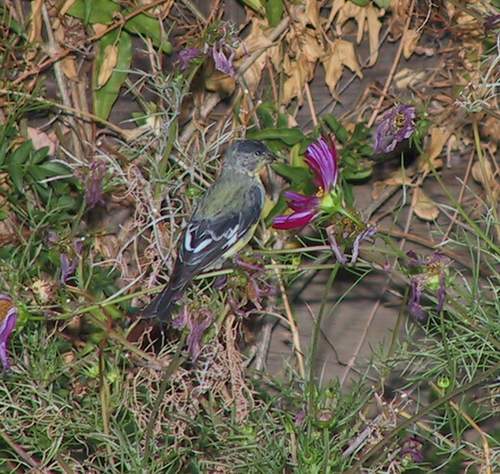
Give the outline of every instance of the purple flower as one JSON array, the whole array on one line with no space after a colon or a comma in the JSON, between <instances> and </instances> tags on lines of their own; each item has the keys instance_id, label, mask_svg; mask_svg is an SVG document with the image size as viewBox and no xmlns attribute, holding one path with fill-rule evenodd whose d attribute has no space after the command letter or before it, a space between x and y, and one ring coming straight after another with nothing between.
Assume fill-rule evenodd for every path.
<instances>
[{"instance_id":1,"label":"purple flower","mask_svg":"<svg viewBox=\"0 0 500 474\"><path fill-rule=\"evenodd\" d=\"M187 325L190 331L187 341L188 351L191 355L194 362L201 352L201 340L205 330L209 328L214 318L212 314L206 310L202 310L197 314L188 316Z\"/></svg>"},{"instance_id":2,"label":"purple flower","mask_svg":"<svg viewBox=\"0 0 500 474\"><path fill-rule=\"evenodd\" d=\"M65 285L69 279L73 276L76 270L78 264L78 260L74 257L71 261L66 254L61 254L60 257L61 271L61 275L60 280L61 284Z\"/></svg>"},{"instance_id":3,"label":"purple flower","mask_svg":"<svg viewBox=\"0 0 500 474\"><path fill-rule=\"evenodd\" d=\"M236 74L232 61L233 61L235 54L235 50L232 48L229 58L224 51L224 47L220 44L218 48L215 44L212 48L212 56L215 64L215 68L219 71L230 76L234 77Z\"/></svg>"},{"instance_id":4,"label":"purple flower","mask_svg":"<svg viewBox=\"0 0 500 474\"><path fill-rule=\"evenodd\" d=\"M407 252L408 261L407 266L411 273L410 288L410 295L408 305L408 309L411 316L419 322L425 322L427 318L427 313L424 309L421 303L424 289L427 289L436 294L437 299L437 303L435 307L436 312L440 312L443 309L446 298L446 286L447 268L450 260L441 253L437 251L427 257L418 257L414 251L411 250Z\"/></svg>"},{"instance_id":5,"label":"purple flower","mask_svg":"<svg viewBox=\"0 0 500 474\"><path fill-rule=\"evenodd\" d=\"M423 448L423 444L416 436L412 436L404 442L401 451L401 457L409 459L412 463L420 463L424 461Z\"/></svg>"},{"instance_id":6,"label":"purple flower","mask_svg":"<svg viewBox=\"0 0 500 474\"><path fill-rule=\"evenodd\" d=\"M302 426L304 422L306 417L306 413L305 409L301 409L295 414L294 419L294 424L296 427L300 427Z\"/></svg>"},{"instance_id":7,"label":"purple flower","mask_svg":"<svg viewBox=\"0 0 500 474\"><path fill-rule=\"evenodd\" d=\"M73 246L76 256L70 260L67 254L61 254L60 257L61 271L61 275L60 280L63 285L75 274L76 269L78 265L79 257L81 257L83 250L83 239L76 239L73 244Z\"/></svg>"},{"instance_id":8,"label":"purple flower","mask_svg":"<svg viewBox=\"0 0 500 474\"><path fill-rule=\"evenodd\" d=\"M322 210L332 210L335 204L332 192L337 184L338 174L338 170L337 153L333 141L329 138L320 137L317 141L309 145L305 153L305 161L314 174L314 182L317 188L316 194L312 196L308 196L292 191L288 191L283 194L288 202L288 207L294 212L274 218L273 223L273 228L284 230L304 227L315 219L320 214Z\"/></svg>"},{"instance_id":9,"label":"purple flower","mask_svg":"<svg viewBox=\"0 0 500 474\"><path fill-rule=\"evenodd\" d=\"M105 203L103 193L103 181L106 170L106 166L104 162L100 161L95 161L90 164L90 169L85 182L85 197L87 205L89 209L96 207L98 205L104 205Z\"/></svg>"},{"instance_id":10,"label":"purple flower","mask_svg":"<svg viewBox=\"0 0 500 474\"><path fill-rule=\"evenodd\" d=\"M201 351L201 340L205 331L211 324L214 318L210 312L206 310L201 310L197 313L189 312L187 306L184 306L178 316L172 322L172 327L177 330L183 330L186 326L189 330L189 334L187 338L187 348L194 362L197 359Z\"/></svg>"},{"instance_id":11,"label":"purple flower","mask_svg":"<svg viewBox=\"0 0 500 474\"><path fill-rule=\"evenodd\" d=\"M0 293L0 361L4 370L10 370L10 364L7 351L7 344L16 324L18 314L17 309L13 304L12 299L8 296Z\"/></svg>"},{"instance_id":12,"label":"purple flower","mask_svg":"<svg viewBox=\"0 0 500 474\"><path fill-rule=\"evenodd\" d=\"M483 27L484 25L485 32L489 32L490 30L494 30L500 27L500 14L496 14L486 17Z\"/></svg>"},{"instance_id":13,"label":"purple flower","mask_svg":"<svg viewBox=\"0 0 500 474\"><path fill-rule=\"evenodd\" d=\"M415 129L415 123L414 121L416 116L414 107L406 105L395 106L383 116L382 120L376 128L374 150L375 153L388 153L393 151L397 144L409 138L413 133Z\"/></svg>"},{"instance_id":14,"label":"purple flower","mask_svg":"<svg viewBox=\"0 0 500 474\"><path fill-rule=\"evenodd\" d=\"M179 64L180 69L183 71L187 69L190 65L193 60L201 56L202 52L199 48L192 47L190 48L185 48L179 51L177 56L177 60Z\"/></svg>"}]
</instances>

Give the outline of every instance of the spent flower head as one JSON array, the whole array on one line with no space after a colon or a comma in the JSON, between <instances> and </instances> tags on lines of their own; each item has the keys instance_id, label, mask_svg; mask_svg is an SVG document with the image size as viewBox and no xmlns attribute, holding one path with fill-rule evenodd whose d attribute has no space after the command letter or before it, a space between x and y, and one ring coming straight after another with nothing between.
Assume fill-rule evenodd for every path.
<instances>
[{"instance_id":1,"label":"spent flower head","mask_svg":"<svg viewBox=\"0 0 500 474\"><path fill-rule=\"evenodd\" d=\"M17 309L14 305L11 298L8 295L0 294L0 362L4 370L10 370L10 362L8 356L7 347L9 339L14 330L17 321L18 313Z\"/></svg>"},{"instance_id":2,"label":"spent flower head","mask_svg":"<svg viewBox=\"0 0 500 474\"><path fill-rule=\"evenodd\" d=\"M374 153L389 153L393 151L399 143L409 138L415 132L415 119L416 115L414 106L404 105L399 105L394 107L385 114L376 129L375 136Z\"/></svg>"},{"instance_id":3,"label":"spent flower head","mask_svg":"<svg viewBox=\"0 0 500 474\"><path fill-rule=\"evenodd\" d=\"M451 261L438 250L427 257L418 257L414 251L411 250L407 252L408 261L407 266L411 276L410 283L410 295L408 305L408 309L411 316L419 322L425 322L427 318L427 313L423 307L421 300L425 289L435 294L437 301L435 309L438 313L443 309L446 298L448 267Z\"/></svg>"}]
</instances>

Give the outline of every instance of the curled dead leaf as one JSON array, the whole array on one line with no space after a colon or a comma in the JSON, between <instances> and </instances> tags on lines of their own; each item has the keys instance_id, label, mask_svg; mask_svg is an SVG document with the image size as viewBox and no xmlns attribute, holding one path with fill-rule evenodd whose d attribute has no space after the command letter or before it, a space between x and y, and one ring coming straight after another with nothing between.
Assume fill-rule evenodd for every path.
<instances>
[{"instance_id":1,"label":"curled dead leaf","mask_svg":"<svg viewBox=\"0 0 500 474\"><path fill-rule=\"evenodd\" d=\"M435 202L428 196L424 192L420 187L417 187L414 192L415 192L414 201L414 211L417 216L421 219L427 221L434 221L439 215L439 210Z\"/></svg>"},{"instance_id":2,"label":"curled dead leaf","mask_svg":"<svg viewBox=\"0 0 500 474\"><path fill-rule=\"evenodd\" d=\"M115 44L106 46L103 54L104 58L99 71L97 81L97 88L101 88L106 84L110 77L117 63L118 55L118 48Z\"/></svg>"},{"instance_id":3,"label":"curled dead leaf","mask_svg":"<svg viewBox=\"0 0 500 474\"><path fill-rule=\"evenodd\" d=\"M54 155L57 149L59 142L54 131L48 134L36 128L31 127L27 127L27 134L29 139L31 139L34 148L37 150L44 147L49 147L49 155Z\"/></svg>"},{"instance_id":4,"label":"curled dead leaf","mask_svg":"<svg viewBox=\"0 0 500 474\"><path fill-rule=\"evenodd\" d=\"M500 192L500 185L497 181L493 168L489 160L484 159L483 167L479 161L477 161L473 164L471 172L474 180L480 184L481 184L484 189L492 193L495 200L498 199Z\"/></svg>"},{"instance_id":5,"label":"curled dead leaf","mask_svg":"<svg viewBox=\"0 0 500 474\"><path fill-rule=\"evenodd\" d=\"M428 71L418 71L407 68L404 68L397 73L394 77L394 83L397 89L404 90L409 87L413 87L428 78Z\"/></svg>"},{"instance_id":6,"label":"curled dead leaf","mask_svg":"<svg viewBox=\"0 0 500 474\"><path fill-rule=\"evenodd\" d=\"M442 168L443 162L439 157L452 132L444 127L434 127L431 131L431 135L425 151L420 158L418 165L419 171L425 174L429 173L434 169Z\"/></svg>"},{"instance_id":7,"label":"curled dead leaf","mask_svg":"<svg viewBox=\"0 0 500 474\"><path fill-rule=\"evenodd\" d=\"M420 33L415 30L409 29L404 32L402 40L403 44L403 55L405 59L409 59L415 50L417 44L420 37Z\"/></svg>"},{"instance_id":8,"label":"curled dead leaf","mask_svg":"<svg viewBox=\"0 0 500 474\"><path fill-rule=\"evenodd\" d=\"M385 190L389 187L396 186L408 186L412 185L411 173L409 173L409 170L404 169L400 169L392 174L386 179L381 181L376 181L373 185L371 195L374 200L378 200L382 195Z\"/></svg>"},{"instance_id":9,"label":"curled dead leaf","mask_svg":"<svg viewBox=\"0 0 500 474\"><path fill-rule=\"evenodd\" d=\"M28 40L30 42L41 41L42 37L41 38L42 20L42 12L43 0L35 0L32 2L31 15L31 26L29 35Z\"/></svg>"},{"instance_id":10,"label":"curled dead leaf","mask_svg":"<svg viewBox=\"0 0 500 474\"><path fill-rule=\"evenodd\" d=\"M61 67L64 74L67 78L73 81L78 81L79 79L75 60L73 56L66 56L61 62Z\"/></svg>"},{"instance_id":11,"label":"curled dead leaf","mask_svg":"<svg viewBox=\"0 0 500 474\"><path fill-rule=\"evenodd\" d=\"M360 78L364 77L357 59L353 44L345 40L337 39L331 44L327 53L322 60L325 71L325 81L332 95L335 95L335 88L342 75L344 66L348 67L353 72Z\"/></svg>"}]
</instances>

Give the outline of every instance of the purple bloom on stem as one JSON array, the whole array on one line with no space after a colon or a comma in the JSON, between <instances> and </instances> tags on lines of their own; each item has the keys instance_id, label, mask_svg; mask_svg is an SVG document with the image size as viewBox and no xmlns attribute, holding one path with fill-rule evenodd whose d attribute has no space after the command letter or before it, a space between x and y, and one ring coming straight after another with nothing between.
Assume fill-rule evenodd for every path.
<instances>
[{"instance_id":1,"label":"purple bloom on stem","mask_svg":"<svg viewBox=\"0 0 500 474\"><path fill-rule=\"evenodd\" d=\"M446 298L446 285L447 267L449 263L449 259L439 252L435 252L427 257L418 257L414 251L411 250L407 252L408 261L407 265L412 274L409 300L408 307L410 313L418 322L425 322L427 315L421 304L421 300L424 288L434 292L437 298L437 303L435 309L438 313L443 309Z\"/></svg>"},{"instance_id":2,"label":"purple bloom on stem","mask_svg":"<svg viewBox=\"0 0 500 474\"><path fill-rule=\"evenodd\" d=\"M61 275L60 280L61 284L65 285L69 279L73 276L76 270L78 263L78 259L74 258L70 261L66 254L60 254L61 271Z\"/></svg>"},{"instance_id":3,"label":"purple bloom on stem","mask_svg":"<svg viewBox=\"0 0 500 474\"><path fill-rule=\"evenodd\" d=\"M207 311L202 310L196 315L189 315L187 323L190 333L187 339L188 351L191 355L194 362L201 352L201 339L206 329L208 329L214 319L212 314Z\"/></svg>"},{"instance_id":4,"label":"purple bloom on stem","mask_svg":"<svg viewBox=\"0 0 500 474\"><path fill-rule=\"evenodd\" d=\"M408 309L411 316L418 322L423 323L427 320L427 313L421 305L421 301L423 286L422 280L418 278L415 278L411 280L410 296L408 304Z\"/></svg>"},{"instance_id":5,"label":"purple bloom on stem","mask_svg":"<svg viewBox=\"0 0 500 474\"><path fill-rule=\"evenodd\" d=\"M212 56L215 64L215 68L219 71L230 76L234 77L236 74L234 67L232 63L235 55L235 50L232 48L229 58L225 55L224 48L221 44L217 49L217 45L212 46Z\"/></svg>"},{"instance_id":6,"label":"purple bloom on stem","mask_svg":"<svg viewBox=\"0 0 500 474\"><path fill-rule=\"evenodd\" d=\"M406 105L400 105L393 108L385 114L376 129L375 136L374 153L387 153L391 152L395 149L397 144L409 138L415 130L415 119L416 115L414 107Z\"/></svg>"},{"instance_id":7,"label":"purple bloom on stem","mask_svg":"<svg viewBox=\"0 0 500 474\"><path fill-rule=\"evenodd\" d=\"M85 197L88 208L93 208L98 205L104 205L105 203L103 193L103 181L106 170L106 166L104 162L100 161L93 161L90 166L90 170L87 176L85 184Z\"/></svg>"},{"instance_id":8,"label":"purple bloom on stem","mask_svg":"<svg viewBox=\"0 0 500 474\"><path fill-rule=\"evenodd\" d=\"M177 59L179 66L182 71L186 70L190 65L193 60L199 57L202 53L200 49L192 47L190 48L185 48L179 51L177 55Z\"/></svg>"},{"instance_id":9,"label":"purple bloom on stem","mask_svg":"<svg viewBox=\"0 0 500 474\"><path fill-rule=\"evenodd\" d=\"M423 444L415 435L406 440L403 444L401 451L401 458L407 458L415 463L420 463L424 461Z\"/></svg>"},{"instance_id":10,"label":"purple bloom on stem","mask_svg":"<svg viewBox=\"0 0 500 474\"><path fill-rule=\"evenodd\" d=\"M10 364L7 351L7 344L16 324L18 314L17 309L13 304L12 299L8 296L0 293L0 361L4 370L10 370Z\"/></svg>"},{"instance_id":11,"label":"purple bloom on stem","mask_svg":"<svg viewBox=\"0 0 500 474\"><path fill-rule=\"evenodd\" d=\"M331 205L332 200L330 193L336 185L338 177L338 172L337 153L333 141L324 137L320 137L317 141L309 145L305 153L305 161L314 174L314 181L317 187L316 195L308 196L292 191L288 191L283 194L288 202L288 207L293 211L292 213L276 217L273 221L273 228L278 229L285 230L303 227L311 222L320 214L322 206Z\"/></svg>"}]
</instances>

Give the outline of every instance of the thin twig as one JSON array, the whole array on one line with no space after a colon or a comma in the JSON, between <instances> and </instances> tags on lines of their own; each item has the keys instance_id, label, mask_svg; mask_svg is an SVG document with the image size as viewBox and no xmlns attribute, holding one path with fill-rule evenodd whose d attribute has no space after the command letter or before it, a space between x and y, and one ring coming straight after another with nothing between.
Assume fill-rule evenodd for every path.
<instances>
[{"instance_id":1,"label":"thin twig","mask_svg":"<svg viewBox=\"0 0 500 474\"><path fill-rule=\"evenodd\" d=\"M286 290L280 270L277 268L275 268L275 273L277 277L279 287L282 298L292 337L294 352L296 356L298 365L299 374L303 379L305 375L304 355L301 346L299 333L297 324L295 321L289 301ZM273 260L273 264L275 263Z\"/></svg>"},{"instance_id":2,"label":"thin twig","mask_svg":"<svg viewBox=\"0 0 500 474\"><path fill-rule=\"evenodd\" d=\"M403 41L400 40L399 46L394 59L388 76L384 85L383 90L368 122L367 127L370 128L372 127L379 113L390 86L391 83L397 69L403 51L404 45ZM413 9L414 11L415 0L412 0L409 9L408 17L405 24L403 33L403 37L408 30L412 19Z\"/></svg>"}]
</instances>

